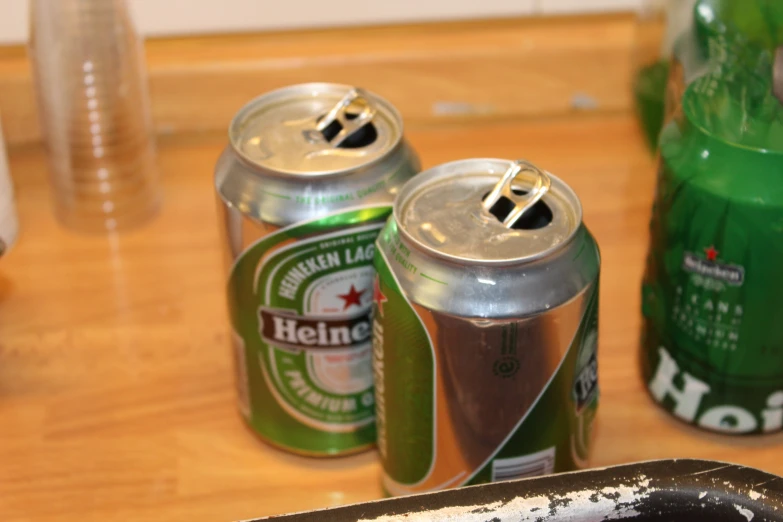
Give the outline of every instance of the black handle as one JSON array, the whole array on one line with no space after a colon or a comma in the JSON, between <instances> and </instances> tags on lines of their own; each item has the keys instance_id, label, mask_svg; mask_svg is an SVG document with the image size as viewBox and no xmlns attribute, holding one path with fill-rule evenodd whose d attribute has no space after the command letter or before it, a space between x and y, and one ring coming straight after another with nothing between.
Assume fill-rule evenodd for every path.
<instances>
[{"instance_id":1,"label":"black handle","mask_svg":"<svg viewBox=\"0 0 783 522\"><path fill-rule=\"evenodd\" d=\"M746 522L783 521L783 479L755 469L729 464L696 460L666 460L471 487L422 495L390 499L323 510L269 518L277 522L354 522L361 521L495 522L562 522L591 522L603 520L625 520L665 522L720 522L725 521Z\"/></svg>"}]
</instances>

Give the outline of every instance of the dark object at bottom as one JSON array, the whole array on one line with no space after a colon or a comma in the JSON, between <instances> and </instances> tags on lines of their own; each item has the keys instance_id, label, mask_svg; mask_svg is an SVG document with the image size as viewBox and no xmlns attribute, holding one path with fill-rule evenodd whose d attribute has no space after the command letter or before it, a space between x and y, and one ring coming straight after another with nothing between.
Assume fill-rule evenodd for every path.
<instances>
[{"instance_id":1,"label":"dark object at bottom","mask_svg":"<svg viewBox=\"0 0 783 522\"><path fill-rule=\"evenodd\" d=\"M277 522L419 521L504 522L538 521L542 522L620 520L662 522L783 521L783 479L754 469L723 463L693 460L666 460L515 481L489 484L429 494L397 498L330 509L269 518Z\"/></svg>"}]
</instances>

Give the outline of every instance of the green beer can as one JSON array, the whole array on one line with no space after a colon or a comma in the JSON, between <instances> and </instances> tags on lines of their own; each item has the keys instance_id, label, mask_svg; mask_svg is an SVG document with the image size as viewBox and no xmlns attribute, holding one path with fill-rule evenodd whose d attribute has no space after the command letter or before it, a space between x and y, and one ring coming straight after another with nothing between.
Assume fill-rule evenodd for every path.
<instances>
[{"instance_id":1,"label":"green beer can","mask_svg":"<svg viewBox=\"0 0 783 522\"><path fill-rule=\"evenodd\" d=\"M215 179L229 270L227 290L241 412L252 429L269 444L297 453L312 456L332 456L354 453L373 446L376 438L371 360L371 325L374 243L389 214L397 189L420 169L417 157L403 138L401 117L388 102L368 92L340 84L302 84L271 92L249 103L237 115L229 128L230 143L217 164Z\"/></svg>"},{"instance_id":2,"label":"green beer can","mask_svg":"<svg viewBox=\"0 0 783 522\"><path fill-rule=\"evenodd\" d=\"M651 226L651 243L643 287L642 373L653 398L678 419L705 429L730 434L775 433L783 428L783 276L780 259L783 254L783 174L783 107L774 94L780 79L773 69L777 48L748 39L742 32L724 29L708 35L702 27L700 38L690 37L696 53L703 53L703 74L687 85L673 118L661 133L659 176ZM697 5L703 22L707 2Z\"/></svg>"},{"instance_id":3,"label":"green beer can","mask_svg":"<svg viewBox=\"0 0 783 522\"><path fill-rule=\"evenodd\" d=\"M580 201L567 184L528 163L479 158L445 164L418 175L404 186L395 203L394 212L378 239L375 260L377 273L373 322L373 353L379 450L383 468L383 487L392 496L575 470L586 465L598 399L597 358L599 253L596 243L583 224Z\"/></svg>"}]
</instances>

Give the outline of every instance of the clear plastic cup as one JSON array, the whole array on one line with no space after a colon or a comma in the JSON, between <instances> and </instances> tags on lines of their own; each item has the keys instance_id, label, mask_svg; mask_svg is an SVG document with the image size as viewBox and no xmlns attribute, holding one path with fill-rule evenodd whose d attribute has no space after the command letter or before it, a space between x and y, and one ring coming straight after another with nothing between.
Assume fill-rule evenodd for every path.
<instances>
[{"instance_id":1,"label":"clear plastic cup","mask_svg":"<svg viewBox=\"0 0 783 522\"><path fill-rule=\"evenodd\" d=\"M8 251L14 243L17 237L18 231L18 222L14 199L14 192L12 183L8 169L8 165L2 129L0 126L0 258Z\"/></svg>"},{"instance_id":2,"label":"clear plastic cup","mask_svg":"<svg viewBox=\"0 0 783 522\"><path fill-rule=\"evenodd\" d=\"M160 193L155 158L154 137L150 114L146 72L142 43L135 30L126 2L122 0L32 0L30 50L36 82L42 130L48 149L56 215L66 226L87 231L116 230L134 226L150 218L159 207Z\"/></svg>"}]
</instances>

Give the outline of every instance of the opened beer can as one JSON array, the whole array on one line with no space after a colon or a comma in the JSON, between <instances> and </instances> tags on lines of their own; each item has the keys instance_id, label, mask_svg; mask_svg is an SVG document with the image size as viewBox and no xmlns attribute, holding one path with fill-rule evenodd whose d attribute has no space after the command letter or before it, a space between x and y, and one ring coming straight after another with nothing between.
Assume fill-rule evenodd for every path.
<instances>
[{"instance_id":1,"label":"opened beer can","mask_svg":"<svg viewBox=\"0 0 783 522\"><path fill-rule=\"evenodd\" d=\"M239 112L230 127L230 144L218 162L215 179L228 258L228 300L233 334L240 408L250 427L267 442L296 453L314 456L344 455L372 447L376 439L371 361L371 321L374 241L391 211L391 203L400 186L420 169L417 158L404 139L400 115L388 102L369 92L347 86L331 84L303 84L275 91L256 99Z\"/></svg>"},{"instance_id":2,"label":"opened beer can","mask_svg":"<svg viewBox=\"0 0 783 522\"><path fill-rule=\"evenodd\" d=\"M374 262L377 270L373 337L378 443L384 471L383 486L390 495L402 495L572 470L585 466L589 455L591 429L597 407L597 361L599 252L595 241L582 222L582 207L575 193L561 180L529 163L492 159L473 159L444 164L418 175L404 186L394 206L394 212L379 238Z\"/></svg>"}]
</instances>

